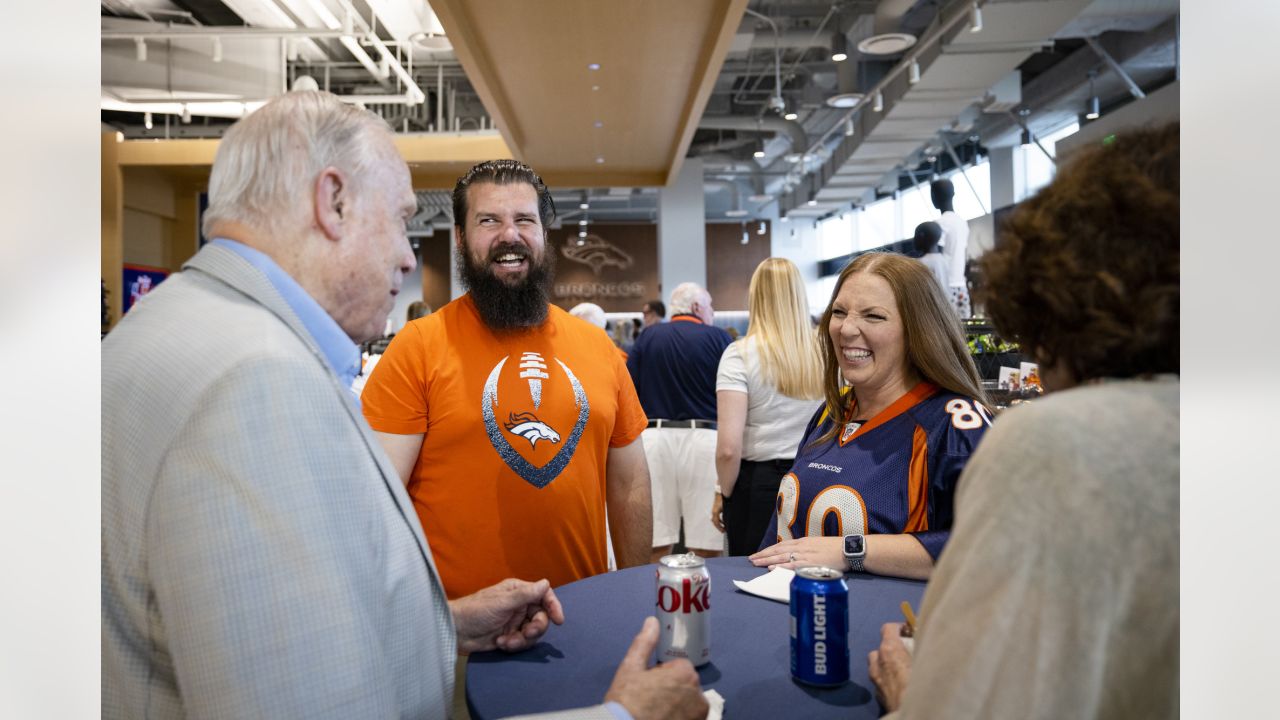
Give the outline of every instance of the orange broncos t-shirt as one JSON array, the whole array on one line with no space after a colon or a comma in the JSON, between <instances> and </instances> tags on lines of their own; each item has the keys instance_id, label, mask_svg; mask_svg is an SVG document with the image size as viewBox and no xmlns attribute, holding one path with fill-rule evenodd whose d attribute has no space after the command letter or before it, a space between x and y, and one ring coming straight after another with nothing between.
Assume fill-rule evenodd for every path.
<instances>
[{"instance_id":1,"label":"orange broncos t-shirt","mask_svg":"<svg viewBox=\"0 0 1280 720\"><path fill-rule=\"evenodd\" d=\"M398 434L426 433L408 488L449 598L465 596L508 577L535 580L546 577L554 587L606 571L605 476L608 449L631 444L648 424L623 360L605 333L553 305L541 327L497 334L484 324L468 294L430 315L407 324L390 344L368 380L361 398L365 417L375 431Z\"/></svg>"}]
</instances>

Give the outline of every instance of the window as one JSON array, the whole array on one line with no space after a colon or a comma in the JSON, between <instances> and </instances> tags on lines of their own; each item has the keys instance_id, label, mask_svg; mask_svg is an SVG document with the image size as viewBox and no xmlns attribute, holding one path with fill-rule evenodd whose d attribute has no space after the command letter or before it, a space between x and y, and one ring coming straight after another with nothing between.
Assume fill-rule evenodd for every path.
<instances>
[{"instance_id":1,"label":"window","mask_svg":"<svg viewBox=\"0 0 1280 720\"><path fill-rule=\"evenodd\" d=\"M818 232L819 236L820 259L827 259L846 255L857 249L856 231L853 219L855 213L849 212L831 217L819 224Z\"/></svg>"},{"instance_id":2,"label":"window","mask_svg":"<svg viewBox=\"0 0 1280 720\"><path fill-rule=\"evenodd\" d=\"M858 239L857 250L865 250L889 244L900 240L896 233L897 215L895 201L891 198L886 198L866 206L862 211L857 213L857 235Z\"/></svg>"},{"instance_id":3,"label":"window","mask_svg":"<svg viewBox=\"0 0 1280 720\"><path fill-rule=\"evenodd\" d=\"M988 214L991 210L990 175L990 163L985 160L978 164L964 169L963 175L958 171L948 176L955 188L954 204L955 212L967 221Z\"/></svg>"},{"instance_id":4,"label":"window","mask_svg":"<svg viewBox=\"0 0 1280 720\"><path fill-rule=\"evenodd\" d=\"M1014 185L1022 189L1021 196L1015 199L1019 202L1033 195L1048 184L1053 178L1057 168L1034 143L1018 147L1015 156L1015 172L1021 173L1022 182ZM1056 156L1056 143L1078 131L1080 125L1074 121L1066 126L1039 139L1046 151Z\"/></svg>"}]
</instances>

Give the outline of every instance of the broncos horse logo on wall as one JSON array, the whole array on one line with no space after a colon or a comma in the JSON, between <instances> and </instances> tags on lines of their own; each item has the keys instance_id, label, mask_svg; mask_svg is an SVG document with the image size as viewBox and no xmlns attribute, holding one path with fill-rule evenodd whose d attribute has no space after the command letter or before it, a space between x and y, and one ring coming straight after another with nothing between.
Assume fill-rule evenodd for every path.
<instances>
[{"instance_id":1,"label":"broncos horse logo on wall","mask_svg":"<svg viewBox=\"0 0 1280 720\"><path fill-rule=\"evenodd\" d=\"M509 413L508 421L504 426L508 432L526 439L530 442L531 446L536 448L537 440L546 440L557 444L561 439L559 434L552 428L532 414L524 412L520 413Z\"/></svg>"},{"instance_id":2,"label":"broncos horse logo on wall","mask_svg":"<svg viewBox=\"0 0 1280 720\"><path fill-rule=\"evenodd\" d=\"M518 452L510 443L503 430L529 441L532 450L540 439L559 444L562 438L556 430L530 412L508 412L508 421L500 426L495 408L498 404L498 382L509 356L505 356L493 367L483 388L482 413L487 434L494 449L510 469L534 487L543 488L555 479L572 459L590 416L590 407L584 388L568 366L558 359L554 360L569 382L578 412L574 426L555 455L544 466L536 466ZM544 392L543 383L552 381L547 364L538 353L521 353L519 378L528 382L529 396L536 410L542 403Z\"/></svg>"},{"instance_id":3,"label":"broncos horse logo on wall","mask_svg":"<svg viewBox=\"0 0 1280 720\"><path fill-rule=\"evenodd\" d=\"M584 240L571 241L562 248L562 254L569 259L590 266L595 275L599 276L602 269L609 264L623 270L629 268L634 262L633 258L624 251L595 234L588 234Z\"/></svg>"}]
</instances>

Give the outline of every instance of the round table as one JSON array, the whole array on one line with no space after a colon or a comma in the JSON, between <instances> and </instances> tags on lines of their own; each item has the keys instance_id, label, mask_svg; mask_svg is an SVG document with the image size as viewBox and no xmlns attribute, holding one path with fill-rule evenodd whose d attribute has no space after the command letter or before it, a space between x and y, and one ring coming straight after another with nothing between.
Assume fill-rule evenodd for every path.
<instances>
[{"instance_id":1,"label":"round table","mask_svg":"<svg viewBox=\"0 0 1280 720\"><path fill-rule=\"evenodd\" d=\"M698 669L703 689L714 689L725 698L725 718L874 718L883 714L867 672L866 654L878 646L882 623L902 620L900 603L907 599L918 610L925 586L923 582L857 574L845 576L849 589L851 682L837 688L821 689L795 683L790 676L789 606L740 591L731 581L752 579L766 572L743 557L713 558L706 563L711 575L711 662ZM565 609L566 624L551 627L536 646L514 655L498 651L472 654L466 670L466 694L472 717L480 720L600 704L624 653L646 617L655 614L656 564L593 576L555 589Z\"/></svg>"}]
</instances>

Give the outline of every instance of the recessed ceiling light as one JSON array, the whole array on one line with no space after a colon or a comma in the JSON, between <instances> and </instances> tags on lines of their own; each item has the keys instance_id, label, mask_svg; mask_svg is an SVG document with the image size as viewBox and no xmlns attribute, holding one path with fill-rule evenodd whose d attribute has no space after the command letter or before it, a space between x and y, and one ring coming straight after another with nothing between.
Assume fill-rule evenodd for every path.
<instances>
[{"instance_id":1,"label":"recessed ceiling light","mask_svg":"<svg viewBox=\"0 0 1280 720\"><path fill-rule=\"evenodd\" d=\"M585 210L589 209L589 203L585 202L581 203L580 203L579 207L581 210Z\"/></svg>"},{"instance_id":2,"label":"recessed ceiling light","mask_svg":"<svg viewBox=\"0 0 1280 720\"><path fill-rule=\"evenodd\" d=\"M807 201L807 205L811 207L817 205L817 203L816 199L811 199Z\"/></svg>"},{"instance_id":3,"label":"recessed ceiling light","mask_svg":"<svg viewBox=\"0 0 1280 720\"><path fill-rule=\"evenodd\" d=\"M585 226L588 225L588 220L585 219L581 220L577 223L581 226Z\"/></svg>"},{"instance_id":4,"label":"recessed ceiling light","mask_svg":"<svg viewBox=\"0 0 1280 720\"><path fill-rule=\"evenodd\" d=\"M598 91L600 88L600 86L598 85L592 85L591 90L594 91Z\"/></svg>"},{"instance_id":5,"label":"recessed ceiling light","mask_svg":"<svg viewBox=\"0 0 1280 720\"><path fill-rule=\"evenodd\" d=\"M761 149L757 149L753 154L753 158L765 158L765 152Z\"/></svg>"},{"instance_id":6,"label":"recessed ceiling light","mask_svg":"<svg viewBox=\"0 0 1280 720\"><path fill-rule=\"evenodd\" d=\"M605 158L602 156L597 156L594 161L598 164L602 164L605 162Z\"/></svg>"},{"instance_id":7,"label":"recessed ceiling light","mask_svg":"<svg viewBox=\"0 0 1280 720\"><path fill-rule=\"evenodd\" d=\"M798 117L797 113L793 112L789 112L784 115L784 120L796 120Z\"/></svg>"},{"instance_id":8,"label":"recessed ceiling light","mask_svg":"<svg viewBox=\"0 0 1280 720\"><path fill-rule=\"evenodd\" d=\"M831 56L831 60L835 62L841 62L847 59L847 53L839 52L841 53L836 53Z\"/></svg>"},{"instance_id":9,"label":"recessed ceiling light","mask_svg":"<svg viewBox=\"0 0 1280 720\"><path fill-rule=\"evenodd\" d=\"M916 36L905 33L888 33L869 37L858 43L857 47L860 52L871 55L889 55L898 53L910 48L917 42Z\"/></svg>"},{"instance_id":10,"label":"recessed ceiling light","mask_svg":"<svg viewBox=\"0 0 1280 720\"><path fill-rule=\"evenodd\" d=\"M592 71L596 71L600 69L599 63L589 63L587 66L588 69Z\"/></svg>"},{"instance_id":11,"label":"recessed ceiling light","mask_svg":"<svg viewBox=\"0 0 1280 720\"><path fill-rule=\"evenodd\" d=\"M825 104L830 107L847 109L855 106L863 99L864 95L860 93L843 93L829 97L825 100Z\"/></svg>"},{"instance_id":12,"label":"recessed ceiling light","mask_svg":"<svg viewBox=\"0 0 1280 720\"><path fill-rule=\"evenodd\" d=\"M748 215L749 211L742 209L732 209L725 212L726 217L742 217Z\"/></svg>"},{"instance_id":13,"label":"recessed ceiling light","mask_svg":"<svg viewBox=\"0 0 1280 720\"><path fill-rule=\"evenodd\" d=\"M602 128L603 126L603 122L599 120L595 120L593 124L594 128Z\"/></svg>"}]
</instances>

